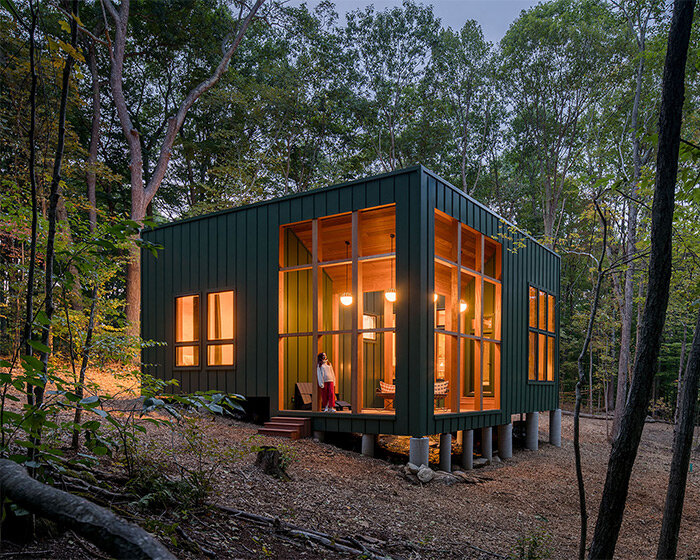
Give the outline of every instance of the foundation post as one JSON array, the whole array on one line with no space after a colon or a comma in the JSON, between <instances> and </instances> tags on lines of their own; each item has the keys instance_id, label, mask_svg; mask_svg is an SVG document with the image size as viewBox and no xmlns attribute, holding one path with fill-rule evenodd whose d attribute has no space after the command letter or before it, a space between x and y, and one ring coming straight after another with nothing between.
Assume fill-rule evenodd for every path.
<instances>
[{"instance_id":1,"label":"foundation post","mask_svg":"<svg viewBox=\"0 0 700 560\"><path fill-rule=\"evenodd\" d=\"M366 456L373 457L375 453L375 448L376 434L362 434L361 449L361 453Z\"/></svg>"},{"instance_id":2,"label":"foundation post","mask_svg":"<svg viewBox=\"0 0 700 560\"><path fill-rule=\"evenodd\" d=\"M511 423L498 426L498 447L499 457L502 459L507 459L512 458L512 431L513 427Z\"/></svg>"},{"instance_id":3,"label":"foundation post","mask_svg":"<svg viewBox=\"0 0 700 560\"><path fill-rule=\"evenodd\" d=\"M462 430L462 447L463 451L462 456L462 466L465 470L469 470L473 469L473 430Z\"/></svg>"},{"instance_id":4,"label":"foundation post","mask_svg":"<svg viewBox=\"0 0 700 560\"><path fill-rule=\"evenodd\" d=\"M492 427L483 427L481 435L482 437L482 457L490 461L492 460Z\"/></svg>"},{"instance_id":5,"label":"foundation post","mask_svg":"<svg viewBox=\"0 0 700 560\"><path fill-rule=\"evenodd\" d=\"M448 472L452 471L451 459L452 451L452 433L446 433L444 434L440 434L439 460L440 470Z\"/></svg>"},{"instance_id":6,"label":"foundation post","mask_svg":"<svg viewBox=\"0 0 700 560\"><path fill-rule=\"evenodd\" d=\"M550 410L549 436L549 440L550 444L556 447L561 447L561 409Z\"/></svg>"},{"instance_id":7,"label":"foundation post","mask_svg":"<svg viewBox=\"0 0 700 560\"><path fill-rule=\"evenodd\" d=\"M410 437L409 458L409 462L410 462L418 466L429 465L429 438L425 436L423 437Z\"/></svg>"},{"instance_id":8,"label":"foundation post","mask_svg":"<svg viewBox=\"0 0 700 560\"><path fill-rule=\"evenodd\" d=\"M538 442L539 420L539 412L531 412L526 414L526 449L534 451L538 450Z\"/></svg>"}]
</instances>

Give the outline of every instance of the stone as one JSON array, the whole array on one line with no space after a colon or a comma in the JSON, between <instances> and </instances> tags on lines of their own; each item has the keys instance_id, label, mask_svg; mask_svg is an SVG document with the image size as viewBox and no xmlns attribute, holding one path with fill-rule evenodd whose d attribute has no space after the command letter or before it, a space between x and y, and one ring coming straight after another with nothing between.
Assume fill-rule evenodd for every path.
<instances>
[{"instance_id":1,"label":"stone","mask_svg":"<svg viewBox=\"0 0 700 560\"><path fill-rule=\"evenodd\" d=\"M484 458L478 458L473 461L473 467L476 468L480 468L486 466L490 463L488 459Z\"/></svg>"},{"instance_id":2,"label":"stone","mask_svg":"<svg viewBox=\"0 0 700 560\"><path fill-rule=\"evenodd\" d=\"M423 483L428 483L433 479L435 475L434 471L426 466L422 466L417 474L418 479Z\"/></svg>"},{"instance_id":3,"label":"stone","mask_svg":"<svg viewBox=\"0 0 700 560\"><path fill-rule=\"evenodd\" d=\"M416 474L418 473L421 467L418 466L410 462L408 463L407 463L406 467L411 473Z\"/></svg>"},{"instance_id":4,"label":"stone","mask_svg":"<svg viewBox=\"0 0 700 560\"><path fill-rule=\"evenodd\" d=\"M434 480L442 483L448 486L451 486L461 481L459 478L445 471L437 471L434 476Z\"/></svg>"},{"instance_id":5,"label":"stone","mask_svg":"<svg viewBox=\"0 0 700 560\"><path fill-rule=\"evenodd\" d=\"M494 455L492 458L492 463L500 463L502 462L499 456L498 455Z\"/></svg>"},{"instance_id":6,"label":"stone","mask_svg":"<svg viewBox=\"0 0 700 560\"><path fill-rule=\"evenodd\" d=\"M454 473L455 478L460 482L469 484L473 484L477 483L477 479L469 475L463 471L458 471Z\"/></svg>"}]
</instances>

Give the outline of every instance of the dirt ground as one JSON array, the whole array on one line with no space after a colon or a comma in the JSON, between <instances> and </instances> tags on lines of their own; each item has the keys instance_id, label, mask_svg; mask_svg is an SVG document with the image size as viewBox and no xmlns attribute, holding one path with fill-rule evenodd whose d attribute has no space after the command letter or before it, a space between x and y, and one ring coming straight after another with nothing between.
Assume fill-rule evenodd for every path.
<instances>
[{"instance_id":1,"label":"dirt ground","mask_svg":"<svg viewBox=\"0 0 700 560\"><path fill-rule=\"evenodd\" d=\"M394 558L506 558L520 539L544 534L553 558L576 558L579 529L579 509L574 469L572 416L563 415L561 449L547 444L548 418L544 413L540 417L540 449L536 452L514 449L514 458L473 471L480 483L447 485L436 481L419 487L400 476L396 462L364 457L355 451L358 442L346 437L342 446L305 439L296 441L256 436L257 426L243 422L205 415L196 422L205 435L208 457L220 457L233 447L241 451L217 466L211 502L252 513L276 517L291 524L341 537L362 536L388 544ZM634 469L616 559L653 558L659 533L671 454L673 426L663 423L647 423ZM346 557L313 544L301 544L212 508L178 521L190 538L206 543L217 558L325 558ZM589 539L593 529L609 456L605 420L583 418L582 423L582 451L589 511ZM693 452L693 470L689 476L677 558L700 558L700 452ZM100 553L70 532L20 548L3 546L1 557L101 558ZM185 453L169 428L150 426L147 438L148 456L165 464L192 464L198 456ZM293 458L287 470L293 480L285 482L264 474L254 463L254 454L242 452L256 444L281 445ZM175 534L167 543L179 558L206 558L205 552L185 545L188 537Z\"/></svg>"}]
</instances>

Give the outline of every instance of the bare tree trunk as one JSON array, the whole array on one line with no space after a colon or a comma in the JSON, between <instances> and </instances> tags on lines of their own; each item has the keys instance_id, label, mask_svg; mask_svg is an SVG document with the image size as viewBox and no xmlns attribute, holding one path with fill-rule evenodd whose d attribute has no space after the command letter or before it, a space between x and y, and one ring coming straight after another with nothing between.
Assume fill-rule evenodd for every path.
<instances>
[{"instance_id":1,"label":"bare tree trunk","mask_svg":"<svg viewBox=\"0 0 700 560\"><path fill-rule=\"evenodd\" d=\"M30 93L29 97L30 105L29 148L29 173L32 207L32 220L30 250L25 308L24 340L25 348L25 355L31 356L33 349L29 343L32 338L34 316L34 291L36 260L38 216L36 169L36 95L38 79L36 69L35 51L36 47L35 36L37 20L37 14L32 1L30 0L29 4L31 21L29 33L30 37L29 44L30 71L31 77ZM33 406L34 400L33 386L28 384L26 390L28 404Z\"/></svg>"},{"instance_id":2,"label":"bare tree trunk","mask_svg":"<svg viewBox=\"0 0 700 560\"><path fill-rule=\"evenodd\" d=\"M122 559L176 560L173 555L151 535L138 526L127 522L105 509L85 499L43 484L28 477L26 471L18 464L6 459L0 459L0 491L19 506L41 517L52 520L77 532L114 557Z\"/></svg>"},{"instance_id":3,"label":"bare tree trunk","mask_svg":"<svg viewBox=\"0 0 700 560\"><path fill-rule=\"evenodd\" d=\"M585 355L589 348L598 307L601 284L604 276L603 267L603 262L606 253L607 239L607 222L596 200L595 206L600 218L603 229L602 249L600 259L598 260L596 285L594 291L594 297L589 316L586 335L582 349L577 361L578 373L578 381L576 387L576 399L574 415L574 438L573 438L581 520L580 530L579 559L583 560L585 556L587 537L588 518L580 449L580 412L582 400L582 389L586 377L584 365Z\"/></svg>"},{"instance_id":4,"label":"bare tree trunk","mask_svg":"<svg viewBox=\"0 0 700 560\"><path fill-rule=\"evenodd\" d=\"M632 383L619 433L613 444L606 479L590 553L590 559L605 559L613 557L627 498L630 476L636 457L657 364L661 338L668 303L672 252L672 227L684 93L685 69L695 0L675 0L662 83L662 99L659 124L659 141L654 199L652 208L651 249L647 297L640 332L640 343L636 355Z\"/></svg>"},{"instance_id":5,"label":"bare tree trunk","mask_svg":"<svg viewBox=\"0 0 700 560\"><path fill-rule=\"evenodd\" d=\"M593 416L593 356L592 345L589 349L589 413Z\"/></svg>"},{"instance_id":6,"label":"bare tree trunk","mask_svg":"<svg viewBox=\"0 0 700 560\"><path fill-rule=\"evenodd\" d=\"M677 384L677 396L676 405L674 413L674 424L678 423L679 412L681 400L682 388L682 379L683 367L685 359L687 326L683 323L683 335L679 365Z\"/></svg>"},{"instance_id":7,"label":"bare tree trunk","mask_svg":"<svg viewBox=\"0 0 700 560\"><path fill-rule=\"evenodd\" d=\"M699 312L685 375L679 407L680 411L674 433L673 454L670 472L661 531L657 553L657 560L675 559L684 501L694 430L696 406L698 393L698 381L700 377L700 314Z\"/></svg>"},{"instance_id":8,"label":"bare tree trunk","mask_svg":"<svg viewBox=\"0 0 700 560\"><path fill-rule=\"evenodd\" d=\"M97 65L94 41L89 42L87 61L91 75L92 89L92 113L91 134L87 162L86 180L87 188L87 195L89 206L88 211L90 232L94 233L97 224L96 179L96 168L99 145L101 118L101 105L99 75L98 76Z\"/></svg>"},{"instance_id":9,"label":"bare tree trunk","mask_svg":"<svg viewBox=\"0 0 700 560\"><path fill-rule=\"evenodd\" d=\"M44 379L48 374L48 365L50 353L51 322L54 312L53 290L54 284L55 240L57 220L57 209L60 195L61 169L64 152L65 141L67 104L70 86L70 77L74 60L72 55L68 53L63 72L58 124L58 134L49 199L48 226L45 265L45 299L44 304L46 321L42 326L42 343L45 348L41 352ZM37 407L43 403L45 383L34 386L34 402ZM70 22L71 32L71 46L75 49L77 42L77 24L75 18L71 18ZM31 438L35 444L41 440L41 426ZM72 0L71 13L78 15L78 0ZM30 457L35 458L37 451L36 447L31 447Z\"/></svg>"},{"instance_id":10,"label":"bare tree trunk","mask_svg":"<svg viewBox=\"0 0 700 560\"><path fill-rule=\"evenodd\" d=\"M231 59L241 42L248 27L265 0L256 0L246 16L238 22L234 39L213 74L191 90L181 104L175 116L169 118L167 129L154 170L147 183L144 183L143 168L143 156L139 133L132 122L123 89L123 71L127 34L127 27L130 9L130 0L122 0L118 9L113 4L111 0L103 0L103 4L115 23L115 36L110 52L111 65L110 78L111 91L118 116L130 153L131 193L131 219L139 223L144 219L149 204L159 188L167 170L174 142L189 110L199 97L215 85L228 69ZM126 279L126 315L129 336L136 338L140 332L140 306L141 294L140 271L140 251L135 243L129 251Z\"/></svg>"}]
</instances>

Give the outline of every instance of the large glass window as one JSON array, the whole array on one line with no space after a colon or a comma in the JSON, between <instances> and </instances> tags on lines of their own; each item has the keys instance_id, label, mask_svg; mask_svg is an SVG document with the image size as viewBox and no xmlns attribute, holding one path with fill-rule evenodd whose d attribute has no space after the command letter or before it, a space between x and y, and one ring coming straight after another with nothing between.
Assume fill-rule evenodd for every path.
<instances>
[{"instance_id":1,"label":"large glass window","mask_svg":"<svg viewBox=\"0 0 700 560\"><path fill-rule=\"evenodd\" d=\"M232 366L234 362L234 296L233 291L207 293L207 365L212 366Z\"/></svg>"},{"instance_id":2,"label":"large glass window","mask_svg":"<svg viewBox=\"0 0 700 560\"><path fill-rule=\"evenodd\" d=\"M190 295L175 298L175 367L199 367L199 323L200 319L199 302L199 295Z\"/></svg>"},{"instance_id":3,"label":"large glass window","mask_svg":"<svg viewBox=\"0 0 700 560\"><path fill-rule=\"evenodd\" d=\"M281 227L280 238L283 242L280 253L280 369L282 393L280 407L284 409L298 408L299 399L294 396L301 388L312 393L312 410L319 410L318 389L313 384L318 353L325 352L336 374L336 393L339 403L336 407L337 412L372 412L386 414L394 414L395 370L395 303L400 295L396 292L395 233L395 205L316 219Z\"/></svg>"},{"instance_id":4,"label":"large glass window","mask_svg":"<svg viewBox=\"0 0 700 560\"><path fill-rule=\"evenodd\" d=\"M528 380L533 381L553 382L555 370L556 326L555 296L530 285L529 290L528 352Z\"/></svg>"},{"instance_id":5,"label":"large glass window","mask_svg":"<svg viewBox=\"0 0 700 560\"><path fill-rule=\"evenodd\" d=\"M433 302L435 331L434 380L434 399L435 413L445 412L491 410L500 408L501 273L501 244L483 235L441 212L435 210L435 249Z\"/></svg>"}]
</instances>

